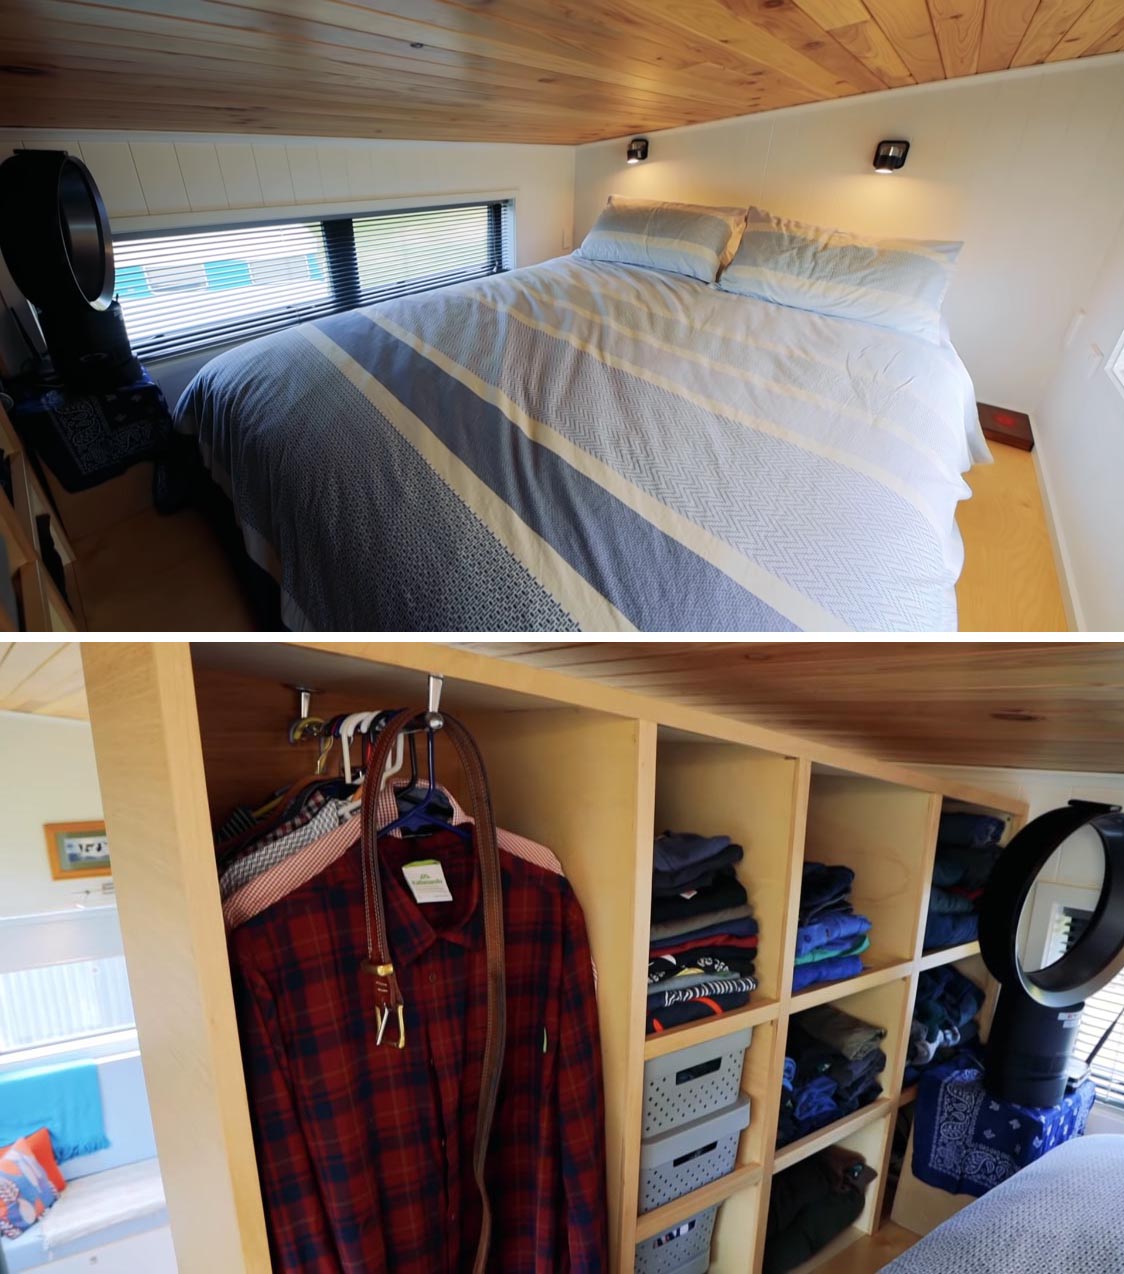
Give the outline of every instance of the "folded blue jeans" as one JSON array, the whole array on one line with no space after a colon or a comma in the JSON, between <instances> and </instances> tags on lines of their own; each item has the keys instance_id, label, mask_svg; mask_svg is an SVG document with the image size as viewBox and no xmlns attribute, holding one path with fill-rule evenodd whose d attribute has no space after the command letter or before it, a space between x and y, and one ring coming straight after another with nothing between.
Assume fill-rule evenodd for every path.
<instances>
[{"instance_id":1,"label":"folded blue jeans","mask_svg":"<svg viewBox=\"0 0 1124 1274\"><path fill-rule=\"evenodd\" d=\"M954 914L930 913L927 919L924 942L924 949L962 944L976 940L978 936L979 916L974 913L964 915Z\"/></svg>"}]
</instances>

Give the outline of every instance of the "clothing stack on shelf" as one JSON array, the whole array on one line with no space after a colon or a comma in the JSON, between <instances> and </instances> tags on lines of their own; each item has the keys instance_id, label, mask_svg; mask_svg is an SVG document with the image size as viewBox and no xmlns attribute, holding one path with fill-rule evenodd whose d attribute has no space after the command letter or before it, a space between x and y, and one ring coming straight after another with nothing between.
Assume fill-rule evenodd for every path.
<instances>
[{"instance_id":1,"label":"clothing stack on shelf","mask_svg":"<svg viewBox=\"0 0 1124 1274\"><path fill-rule=\"evenodd\" d=\"M736 867L744 851L728 837L666 832L655 839L646 1030L649 1034L745 1006L757 984L754 974L758 929L744 886L737 880Z\"/></svg>"},{"instance_id":2,"label":"clothing stack on shelf","mask_svg":"<svg viewBox=\"0 0 1124 1274\"><path fill-rule=\"evenodd\" d=\"M846 979L859 975L863 970L861 955L869 946L870 919L854 912L850 897L855 873L848 867L805 862L803 872L793 985L794 993L820 982Z\"/></svg>"},{"instance_id":3,"label":"clothing stack on shelf","mask_svg":"<svg viewBox=\"0 0 1124 1274\"><path fill-rule=\"evenodd\" d=\"M976 1052L979 1038L979 1026L976 1018L984 1001L984 992L951 964L937 969L923 971L919 976L906 1065L903 1082L907 1085L915 1083L927 1068L951 1059L961 1052Z\"/></svg>"},{"instance_id":4,"label":"clothing stack on shelf","mask_svg":"<svg viewBox=\"0 0 1124 1274\"><path fill-rule=\"evenodd\" d=\"M878 1077L886 1066L886 1055L879 1045L887 1033L884 1028L864 1022L829 1004L802 1012L790 1021L782 1082L782 1096L777 1138L778 1148L803 1137L877 1100L882 1091Z\"/></svg>"},{"instance_id":5,"label":"clothing stack on shelf","mask_svg":"<svg viewBox=\"0 0 1124 1274\"><path fill-rule=\"evenodd\" d=\"M477 801L467 815L435 777L433 727L415 717L409 730L428 737L429 780L365 786L365 811L350 781L309 777L257 809L240 811L220 851L223 903L253 1129L274 1270L281 1274L321 1270L429 1270L460 1274L486 1255L488 1269L609 1269L600 1037L591 956L582 911L553 854L545 847L491 826L484 778L465 728L445 713L440 727L456 746ZM369 746L370 773L393 774L388 751L402 713Z\"/></svg>"},{"instance_id":6,"label":"clothing stack on shelf","mask_svg":"<svg viewBox=\"0 0 1124 1274\"><path fill-rule=\"evenodd\" d=\"M773 1180L767 1222L763 1274L785 1274L816 1255L860 1216L865 1205L866 1190L878 1175L860 1155L843 1147L831 1147L778 1174Z\"/></svg>"},{"instance_id":7,"label":"clothing stack on shelf","mask_svg":"<svg viewBox=\"0 0 1124 1274\"><path fill-rule=\"evenodd\" d=\"M977 940L979 927L978 906L985 885L1000 853L999 842L1005 830L1005 821L995 816L962 812L946 812L941 816L924 943L925 950L957 945Z\"/></svg>"}]
</instances>

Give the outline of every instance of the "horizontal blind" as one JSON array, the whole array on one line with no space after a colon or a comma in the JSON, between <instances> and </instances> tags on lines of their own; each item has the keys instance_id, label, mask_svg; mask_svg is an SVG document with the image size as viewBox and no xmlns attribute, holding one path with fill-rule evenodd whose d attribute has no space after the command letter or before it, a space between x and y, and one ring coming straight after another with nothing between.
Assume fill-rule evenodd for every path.
<instances>
[{"instance_id":1,"label":"horizontal blind","mask_svg":"<svg viewBox=\"0 0 1124 1274\"><path fill-rule=\"evenodd\" d=\"M1079 1027L1074 1053L1081 1060L1087 1058L1105 1031L1124 1007L1124 972L1086 1002ZM1092 1074L1097 1086L1099 1100L1124 1106L1124 1020L1097 1054L1092 1066ZM1092 912L1076 908L1057 906L1055 910L1055 926L1060 938L1055 950L1057 959L1075 944L1091 918Z\"/></svg>"},{"instance_id":2,"label":"horizontal blind","mask_svg":"<svg viewBox=\"0 0 1124 1274\"><path fill-rule=\"evenodd\" d=\"M114 244L118 297L135 354L145 360L242 340L350 308L502 271L509 248L510 218L504 203L494 202L339 218L117 239Z\"/></svg>"}]
</instances>

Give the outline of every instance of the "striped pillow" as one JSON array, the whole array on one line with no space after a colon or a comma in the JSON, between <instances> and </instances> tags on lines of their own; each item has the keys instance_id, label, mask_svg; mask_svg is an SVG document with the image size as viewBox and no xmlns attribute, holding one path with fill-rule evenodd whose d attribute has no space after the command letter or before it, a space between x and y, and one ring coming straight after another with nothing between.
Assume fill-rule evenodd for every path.
<instances>
[{"instance_id":1,"label":"striped pillow","mask_svg":"<svg viewBox=\"0 0 1124 1274\"><path fill-rule=\"evenodd\" d=\"M878 240L783 219L751 206L740 247L718 283L721 289L831 316L853 319L921 336L937 345L941 343L941 307L962 243L897 239Z\"/></svg>"},{"instance_id":2,"label":"striped pillow","mask_svg":"<svg viewBox=\"0 0 1124 1274\"><path fill-rule=\"evenodd\" d=\"M745 209L629 199L613 195L578 249L578 255L589 260L636 265L685 275L710 283L715 281L721 264L727 260L745 223Z\"/></svg>"}]
</instances>

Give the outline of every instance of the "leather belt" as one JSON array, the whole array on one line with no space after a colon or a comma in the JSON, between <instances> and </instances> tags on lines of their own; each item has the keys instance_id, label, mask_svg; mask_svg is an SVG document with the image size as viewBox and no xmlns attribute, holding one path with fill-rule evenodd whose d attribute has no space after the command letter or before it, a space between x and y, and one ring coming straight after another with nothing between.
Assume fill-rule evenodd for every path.
<instances>
[{"instance_id":1,"label":"leather belt","mask_svg":"<svg viewBox=\"0 0 1124 1274\"><path fill-rule=\"evenodd\" d=\"M483 759L472 736L460 721L443 711L444 729L456 751L468 784L468 811L474 823L473 845L479 858L487 972L486 1032L472 1166L482 1205L481 1227L472 1274L484 1274L489 1253L492 1219L485 1177L485 1163L500 1081L506 1041L506 997L502 886L494 815ZM404 709L393 716L380 731L371 752L360 812L365 917L367 926L367 959L362 962L363 971L373 977L378 1025L378 1044L393 1042L385 1037L392 1017L397 1023L396 1047L405 1048L404 1000L389 946L378 854L378 797L383 775L397 735L422 714Z\"/></svg>"}]
</instances>

